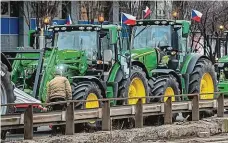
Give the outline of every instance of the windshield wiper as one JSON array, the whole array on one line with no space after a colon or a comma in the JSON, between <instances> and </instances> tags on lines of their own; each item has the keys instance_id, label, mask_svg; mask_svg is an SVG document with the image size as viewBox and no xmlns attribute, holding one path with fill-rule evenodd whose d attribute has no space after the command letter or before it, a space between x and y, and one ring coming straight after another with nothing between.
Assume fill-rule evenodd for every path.
<instances>
[{"instance_id":1,"label":"windshield wiper","mask_svg":"<svg viewBox=\"0 0 228 143\"><path fill-rule=\"evenodd\" d=\"M135 37L134 35L134 39L136 37L142 32L146 29L152 25L149 25L145 27L139 32L138 33Z\"/></svg>"}]
</instances>

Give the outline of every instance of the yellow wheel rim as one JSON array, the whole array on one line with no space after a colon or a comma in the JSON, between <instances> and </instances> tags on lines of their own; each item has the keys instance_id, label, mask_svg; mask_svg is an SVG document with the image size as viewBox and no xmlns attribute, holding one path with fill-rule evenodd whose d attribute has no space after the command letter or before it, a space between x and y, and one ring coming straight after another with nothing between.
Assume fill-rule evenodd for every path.
<instances>
[{"instance_id":1,"label":"yellow wheel rim","mask_svg":"<svg viewBox=\"0 0 228 143\"><path fill-rule=\"evenodd\" d=\"M87 96L86 101L85 109L86 107L86 109L99 108L99 102L97 101L90 101L93 100L98 100L98 98L96 94L92 93L91 93ZM94 121L89 121L89 123L93 124L96 122ZM86 102L89 101L91 102Z\"/></svg>"},{"instance_id":2,"label":"yellow wheel rim","mask_svg":"<svg viewBox=\"0 0 228 143\"><path fill-rule=\"evenodd\" d=\"M169 88L166 88L164 95L167 96L171 96L172 98L171 97L172 101L175 101L175 95L174 91L171 87L167 87ZM164 97L164 102L166 102L168 98L169 97Z\"/></svg>"},{"instance_id":3,"label":"yellow wheel rim","mask_svg":"<svg viewBox=\"0 0 228 143\"><path fill-rule=\"evenodd\" d=\"M134 78L131 82L130 86L129 87L128 94L128 98L139 97L144 97L146 96L146 90L144 86L143 81L139 78L135 77L137 78ZM138 100L139 99L128 99L128 104L133 105L131 104L136 104ZM145 103L146 99L144 98L142 100L143 103Z\"/></svg>"},{"instance_id":4,"label":"yellow wheel rim","mask_svg":"<svg viewBox=\"0 0 228 143\"><path fill-rule=\"evenodd\" d=\"M91 101L89 102L86 102L86 106L85 104L86 109L97 108L99 108L99 102L97 101L92 101L90 100L98 100L97 95L93 93L90 93L87 98L86 101Z\"/></svg>"},{"instance_id":5,"label":"yellow wheel rim","mask_svg":"<svg viewBox=\"0 0 228 143\"><path fill-rule=\"evenodd\" d=\"M210 74L209 73L205 73L202 77L201 79L200 86L200 92L201 96L200 94L200 99L211 99L215 98L213 96L213 94L203 94L206 93L213 93L214 91L214 85L213 80Z\"/></svg>"}]
</instances>

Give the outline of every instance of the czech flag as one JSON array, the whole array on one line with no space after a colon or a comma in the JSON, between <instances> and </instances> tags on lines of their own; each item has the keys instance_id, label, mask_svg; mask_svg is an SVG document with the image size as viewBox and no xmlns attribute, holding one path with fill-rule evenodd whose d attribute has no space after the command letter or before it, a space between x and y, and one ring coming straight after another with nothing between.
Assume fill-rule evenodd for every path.
<instances>
[{"instance_id":1,"label":"czech flag","mask_svg":"<svg viewBox=\"0 0 228 143\"><path fill-rule=\"evenodd\" d=\"M145 10L143 10L145 14L144 17L145 18L150 15L151 11L148 7L147 5Z\"/></svg>"},{"instance_id":2,"label":"czech flag","mask_svg":"<svg viewBox=\"0 0 228 143\"><path fill-rule=\"evenodd\" d=\"M196 10L192 10L192 19L198 22L200 22L201 18L203 14L200 12Z\"/></svg>"},{"instance_id":3,"label":"czech flag","mask_svg":"<svg viewBox=\"0 0 228 143\"><path fill-rule=\"evenodd\" d=\"M70 15L68 15L66 23L67 25L71 25L72 23L72 21Z\"/></svg>"},{"instance_id":4,"label":"czech flag","mask_svg":"<svg viewBox=\"0 0 228 143\"><path fill-rule=\"evenodd\" d=\"M123 13L122 14L122 22L127 25L135 25L136 23L136 17L129 14Z\"/></svg>"}]
</instances>

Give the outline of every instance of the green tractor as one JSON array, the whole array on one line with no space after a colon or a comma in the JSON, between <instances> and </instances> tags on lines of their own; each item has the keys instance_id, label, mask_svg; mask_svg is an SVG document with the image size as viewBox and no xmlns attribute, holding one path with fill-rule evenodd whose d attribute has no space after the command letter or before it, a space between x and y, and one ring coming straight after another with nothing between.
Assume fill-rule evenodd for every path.
<instances>
[{"instance_id":1,"label":"green tractor","mask_svg":"<svg viewBox=\"0 0 228 143\"><path fill-rule=\"evenodd\" d=\"M217 67L219 68L217 68L218 70L217 71L219 84L218 82L218 88L220 92L227 92L224 94L226 98L227 95L228 97L228 56L224 56L218 60Z\"/></svg>"},{"instance_id":2,"label":"green tractor","mask_svg":"<svg viewBox=\"0 0 228 143\"><path fill-rule=\"evenodd\" d=\"M102 102L94 101L89 101L98 99L107 98L119 97L120 92L123 92L125 84L128 80L129 74L134 75L135 81L130 83L134 84L130 87L138 86L137 83L140 83L142 87L147 87L146 79L140 71L130 69L130 54L128 49L123 46L120 34L121 27L114 25L73 25L69 26L63 25L49 27L48 31L52 33L45 38L41 33L38 40L35 36L34 39L35 31L30 32L30 46L31 46L39 44L38 49L34 50L24 48L20 48L13 52L17 53L16 57L11 59L15 60L13 63L12 80L15 84L16 87L20 89L43 102L46 102L46 86L50 80L54 78L54 72L56 68L62 70L63 75L69 79L72 86L73 98L75 100L87 100L88 102L75 104L75 109L88 109L101 107ZM136 104L135 100L130 100L125 102L117 103L117 101L111 101L111 105L120 104ZM143 96L148 93L146 88L142 88L136 91L137 96L143 94Z\"/></svg>"},{"instance_id":3,"label":"green tractor","mask_svg":"<svg viewBox=\"0 0 228 143\"><path fill-rule=\"evenodd\" d=\"M46 84L53 78L55 69L58 68L62 70L63 75L69 79L72 86L74 100L84 100L89 101L84 103L77 103L74 108L81 109L88 109L101 107L102 103L94 100L103 98L124 97L143 97L150 96L171 95L173 101L182 99L174 97L174 95L186 93L204 93L199 97L202 99L211 99L215 96L209 93L216 91L216 82L214 68L210 60L205 56L190 52L187 46L187 40L190 22L186 21L156 20L139 20L135 26L131 27L131 36L129 41L121 37L121 28L116 25L73 25L69 26L63 25L53 26L48 29L51 33L48 39L41 35L38 41L31 37L34 33L30 32L30 47L36 41L39 46L39 50L17 50L17 55L13 64L12 79L16 86L27 93L45 102L46 98ZM137 104L138 99L129 99L124 101L111 101L111 105ZM150 100L143 99L143 103L165 101L166 99L159 99L155 98ZM128 45L124 44L124 40L128 41Z\"/></svg>"},{"instance_id":4,"label":"green tractor","mask_svg":"<svg viewBox=\"0 0 228 143\"><path fill-rule=\"evenodd\" d=\"M46 84L53 78L55 69L58 68L62 70L63 75L69 79L72 85L73 91L73 99L99 99L105 97L115 97L116 93L113 91L118 91L116 83L114 82L116 78L127 78L127 76L119 73L120 68L126 67L126 56L119 52L121 45L118 37L119 27L116 25L105 25L101 26L93 25L81 25L67 26L64 25L60 26L53 26L48 29L52 36L49 45L51 47L46 47L47 42L39 41L40 49L36 50L27 49L25 50L20 49L15 52L18 52L13 63L12 80L16 85L17 87L39 99L44 103L46 99ZM83 94L87 91L89 96L85 95L81 95L83 89ZM30 41L35 41L34 37L30 36ZM84 105L89 108L92 103ZM37 88L37 92L34 89L34 84ZM34 36L34 31L29 34ZM34 42L29 43L32 46ZM79 107L83 105L75 105ZM38 69L40 65L41 69ZM117 76L118 73L121 76ZM36 95L32 94L36 92ZM106 87L107 89L107 95L106 92Z\"/></svg>"},{"instance_id":5,"label":"green tractor","mask_svg":"<svg viewBox=\"0 0 228 143\"><path fill-rule=\"evenodd\" d=\"M172 101L183 100L189 99L187 97L177 98L173 96L181 94L201 94L199 99L213 99L215 94L208 94L217 91L216 75L214 67L211 61L206 56L195 53L191 53L190 48L187 47L188 37L190 30L190 22L182 20L163 20L138 20L135 26L131 26L131 43L130 47L131 57L131 67L140 70L146 78L148 80L142 82L148 82L149 94L151 96L155 96L168 95L172 96ZM166 101L167 98L163 99L154 98L150 100L154 102L161 101ZM137 81L138 90L145 89L146 91L146 87L140 86L140 81ZM145 96L147 94L140 94L141 96ZM128 97L132 97L130 93Z\"/></svg>"}]
</instances>

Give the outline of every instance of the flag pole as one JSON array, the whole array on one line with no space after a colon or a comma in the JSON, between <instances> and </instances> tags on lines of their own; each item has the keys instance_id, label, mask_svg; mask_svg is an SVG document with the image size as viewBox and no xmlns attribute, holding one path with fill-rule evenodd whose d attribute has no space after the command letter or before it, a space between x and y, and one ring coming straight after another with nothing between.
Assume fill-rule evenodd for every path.
<instances>
[{"instance_id":1,"label":"flag pole","mask_svg":"<svg viewBox=\"0 0 228 143\"><path fill-rule=\"evenodd\" d=\"M121 11L121 27L122 25L122 15L123 13Z\"/></svg>"},{"instance_id":2,"label":"flag pole","mask_svg":"<svg viewBox=\"0 0 228 143\"><path fill-rule=\"evenodd\" d=\"M142 12L142 19L144 19L143 14L143 9Z\"/></svg>"}]
</instances>

